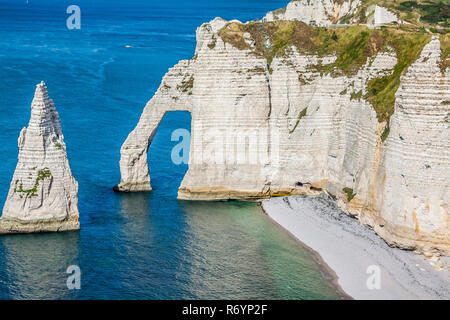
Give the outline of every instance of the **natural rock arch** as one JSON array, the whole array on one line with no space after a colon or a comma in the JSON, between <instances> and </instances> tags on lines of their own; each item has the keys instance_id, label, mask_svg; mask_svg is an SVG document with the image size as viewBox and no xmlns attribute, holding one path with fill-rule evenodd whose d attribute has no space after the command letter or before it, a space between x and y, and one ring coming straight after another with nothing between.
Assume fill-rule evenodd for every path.
<instances>
[{"instance_id":1,"label":"natural rock arch","mask_svg":"<svg viewBox=\"0 0 450 320\"><path fill-rule=\"evenodd\" d=\"M168 71L154 97L147 104L136 127L129 135L121 149L120 172L121 170L121 183L115 186L114 190L118 192L127 192L148 191L152 191L148 162L147 153L159 126L165 114L171 111L188 111L192 113L192 105L193 73L190 61L183 60Z\"/></svg>"},{"instance_id":2,"label":"natural rock arch","mask_svg":"<svg viewBox=\"0 0 450 320\"><path fill-rule=\"evenodd\" d=\"M123 146L121 163L122 181L116 190L123 191L151 190L146 152L161 119L168 110L189 110L192 117L189 168L178 190L178 200L258 200L273 196L327 192L349 213L358 217L362 223L369 225L389 243L404 248L430 251L436 249L446 253L450 252L448 238L448 180L449 166L448 103L449 71L442 69L441 39L437 36L424 37L420 56L398 76L399 88L388 113L381 111L364 98L370 80L391 75L401 62L394 51L381 51L358 67L357 73L342 73L335 64L337 56L320 57L313 54L300 52L296 46L289 46L282 56L273 56L269 67L267 57L258 53L255 46L265 34L254 30L255 35L249 34L243 24L233 20L226 29L227 22L218 18L197 28L197 52L190 62L182 61L165 76L159 90L146 107L140 121ZM242 137L253 136L252 153L257 162L246 161L247 143ZM324 64L339 72L331 74L311 70L311 66ZM386 115L391 116L389 124L390 131L386 131Z\"/></svg>"}]
</instances>

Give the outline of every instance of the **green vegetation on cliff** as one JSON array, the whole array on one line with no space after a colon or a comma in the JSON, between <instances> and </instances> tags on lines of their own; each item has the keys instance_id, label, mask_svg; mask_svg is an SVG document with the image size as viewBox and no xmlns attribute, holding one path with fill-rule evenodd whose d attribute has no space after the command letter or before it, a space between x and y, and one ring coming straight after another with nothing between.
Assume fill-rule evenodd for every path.
<instances>
[{"instance_id":1,"label":"green vegetation on cliff","mask_svg":"<svg viewBox=\"0 0 450 320\"><path fill-rule=\"evenodd\" d=\"M441 61L440 66L442 73L444 73L446 69L450 67L450 56L449 58L450 52L450 34L445 34L447 35L442 35L440 36L441 50L442 51L441 56Z\"/></svg>"},{"instance_id":2,"label":"green vegetation on cliff","mask_svg":"<svg viewBox=\"0 0 450 320\"><path fill-rule=\"evenodd\" d=\"M20 198L27 197L33 197L37 196L37 189L41 181L43 181L52 177L52 175L49 169L48 168L44 168L44 169L38 171L36 180L32 188L28 189L23 189L23 184L18 182L20 181L18 179L16 182L16 186L14 190L14 192L16 192L20 194Z\"/></svg>"},{"instance_id":3,"label":"green vegetation on cliff","mask_svg":"<svg viewBox=\"0 0 450 320\"><path fill-rule=\"evenodd\" d=\"M353 189L346 187L347 188L343 188L343 192L347 195L347 199L349 203L356 195L357 194L353 193Z\"/></svg>"},{"instance_id":4,"label":"green vegetation on cliff","mask_svg":"<svg viewBox=\"0 0 450 320\"><path fill-rule=\"evenodd\" d=\"M379 78L375 78L369 81L367 87L367 93L365 97L372 105L377 113L378 121L388 121L394 111L395 95L400 84L400 77L414 61L416 61L424 47L431 39L430 34L420 33L408 33L400 31L396 32L386 29L380 34L383 38L385 45L389 46L395 50L398 61L392 73L388 75Z\"/></svg>"},{"instance_id":5,"label":"green vegetation on cliff","mask_svg":"<svg viewBox=\"0 0 450 320\"><path fill-rule=\"evenodd\" d=\"M341 18L341 23L346 23L355 17L358 22L362 23L366 21L366 11L370 6L377 5L388 9L398 15L399 19L407 22L412 25L408 27L421 27L419 26L433 27L438 26L446 28L450 28L450 3L446 0L417 0L413 1L407 0L362 0L362 4L358 9L355 14L349 17L345 17L345 22Z\"/></svg>"},{"instance_id":6,"label":"green vegetation on cliff","mask_svg":"<svg viewBox=\"0 0 450 320\"><path fill-rule=\"evenodd\" d=\"M407 0L405 1L387 1L393 9L400 13L400 18L404 20L409 21L413 23L419 21L428 24L432 25L436 24L441 25L445 27L450 27L450 3L445 0L421 0L411 1Z\"/></svg>"},{"instance_id":7,"label":"green vegetation on cliff","mask_svg":"<svg viewBox=\"0 0 450 320\"><path fill-rule=\"evenodd\" d=\"M250 49L250 45L244 40L244 33L249 33L255 42L254 53L267 59L267 63L269 67L275 57L283 56L289 46L295 46L300 54L317 55L321 57L336 54L338 59L332 64L324 66L316 66L319 71L327 73L332 72L350 75L355 74L366 61L368 57L372 56L382 48L382 38L372 36L375 30L364 27L356 26L335 29L331 28L316 28L299 21L277 21L267 23L253 22L245 24L234 22L228 24L218 33L224 41L241 50Z\"/></svg>"},{"instance_id":8,"label":"green vegetation on cliff","mask_svg":"<svg viewBox=\"0 0 450 320\"><path fill-rule=\"evenodd\" d=\"M192 93L192 91L194 83L194 77L192 76L188 79L183 79L183 80L181 84L177 86L177 90L179 90L184 93L188 93L190 96Z\"/></svg>"},{"instance_id":9,"label":"green vegetation on cliff","mask_svg":"<svg viewBox=\"0 0 450 320\"><path fill-rule=\"evenodd\" d=\"M306 116L307 112L307 107L305 108L299 113L296 123L293 128L290 132L292 134L296 129L300 122L302 118Z\"/></svg>"},{"instance_id":10,"label":"green vegetation on cliff","mask_svg":"<svg viewBox=\"0 0 450 320\"><path fill-rule=\"evenodd\" d=\"M269 72L272 72L271 65L274 58L285 56L287 47L294 46L300 54L315 55L322 57L336 55L336 60L332 63L323 65L321 62L311 67L322 74L329 74L333 76L354 76L367 61L378 53L392 50L396 53L398 62L391 74L378 77L368 82L367 93L363 97L374 106L379 122L388 121L394 111L395 95L400 83L400 76L420 55L423 48L431 39L431 35L425 32L414 32L392 28L372 29L362 26L353 26L345 28L317 28L298 21L277 21L268 23L254 22L244 24L233 22L226 25L219 33L223 40L241 50L251 49L250 45L244 40L244 33L249 33L255 42L253 53L266 59ZM361 98L362 93L355 93L351 98L356 99ZM448 55L448 44L446 46Z\"/></svg>"}]
</instances>

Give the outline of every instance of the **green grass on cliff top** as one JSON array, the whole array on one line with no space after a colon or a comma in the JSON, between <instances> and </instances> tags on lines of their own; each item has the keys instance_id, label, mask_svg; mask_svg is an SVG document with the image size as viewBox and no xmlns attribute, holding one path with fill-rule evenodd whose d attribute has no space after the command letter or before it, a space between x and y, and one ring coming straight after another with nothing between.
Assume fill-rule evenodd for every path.
<instances>
[{"instance_id":1,"label":"green grass on cliff top","mask_svg":"<svg viewBox=\"0 0 450 320\"><path fill-rule=\"evenodd\" d=\"M346 15L342 17L337 21L333 21L333 23L347 24L360 23L366 23L370 14L366 16L366 12L369 7L376 5L386 8L395 13L400 19L409 23L414 27L419 27L423 26L428 27L434 27L438 26L442 28L450 28L450 2L446 0L366 0L361 0L361 4L357 9L355 13ZM285 13L286 8L282 8L277 10L273 11L274 15ZM342 3L344 0L334 0L334 2Z\"/></svg>"},{"instance_id":2,"label":"green grass on cliff top","mask_svg":"<svg viewBox=\"0 0 450 320\"><path fill-rule=\"evenodd\" d=\"M389 75L373 79L368 82L367 88L366 100L369 101L376 110L379 121L388 121L394 110L395 96L400 84L400 77L413 62L417 60L424 46L431 40L431 36L427 34L416 33L406 34L386 33L386 42L395 50L397 57L397 63L394 68L393 72Z\"/></svg>"},{"instance_id":3,"label":"green grass on cliff top","mask_svg":"<svg viewBox=\"0 0 450 320\"><path fill-rule=\"evenodd\" d=\"M446 69L450 67L450 34L445 34L447 35L442 35L440 36L441 48L441 63L440 65L442 73L444 73Z\"/></svg>"},{"instance_id":4,"label":"green grass on cliff top","mask_svg":"<svg viewBox=\"0 0 450 320\"><path fill-rule=\"evenodd\" d=\"M241 50L250 49L250 45L245 42L243 34L248 32L255 41L254 54L266 58L269 71L274 57L285 57L287 47L294 46L300 54L308 54L321 56L336 55L337 58L334 63L323 65L319 64L311 67L322 74L330 74L334 76L352 76L356 74L369 58L374 57L377 53L389 50L394 50L397 56L398 62L394 69L392 74L373 79L367 83L367 94L363 97L374 106L379 122L388 121L394 110L395 94L400 84L400 77L403 73L420 55L423 48L431 39L431 35L423 31L410 31L393 28L371 29L364 26L352 26L344 28L323 28L313 27L299 21L278 21L269 23L253 22L245 24L233 22L226 25L219 33L223 40Z\"/></svg>"}]
</instances>

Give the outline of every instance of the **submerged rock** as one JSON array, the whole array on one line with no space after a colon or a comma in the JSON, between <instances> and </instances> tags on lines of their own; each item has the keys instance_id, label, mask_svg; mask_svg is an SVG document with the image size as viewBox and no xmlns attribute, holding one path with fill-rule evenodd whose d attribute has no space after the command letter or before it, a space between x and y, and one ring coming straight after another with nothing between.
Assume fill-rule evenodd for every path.
<instances>
[{"instance_id":1,"label":"submerged rock","mask_svg":"<svg viewBox=\"0 0 450 320\"><path fill-rule=\"evenodd\" d=\"M0 221L0 234L17 233L50 232L58 231L79 230L78 193L78 184L72 174L67 156L59 115L55 108L54 103L49 97L45 83L41 82L37 86L31 108L31 117L28 127L22 129L18 141L19 150L18 163L11 184L9 192Z\"/></svg>"}]
</instances>

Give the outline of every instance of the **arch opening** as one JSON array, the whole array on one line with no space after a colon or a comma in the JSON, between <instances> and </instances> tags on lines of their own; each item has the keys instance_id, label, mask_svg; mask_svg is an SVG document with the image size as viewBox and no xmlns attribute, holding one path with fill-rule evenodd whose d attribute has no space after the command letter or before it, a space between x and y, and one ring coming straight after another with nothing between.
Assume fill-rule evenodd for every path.
<instances>
[{"instance_id":1,"label":"arch opening","mask_svg":"<svg viewBox=\"0 0 450 320\"><path fill-rule=\"evenodd\" d=\"M178 189L188 169L190 147L191 115L189 111L170 111L164 115L153 136L149 142L148 155L148 165L151 178L151 188L161 190L165 193L176 196Z\"/></svg>"},{"instance_id":2,"label":"arch opening","mask_svg":"<svg viewBox=\"0 0 450 320\"><path fill-rule=\"evenodd\" d=\"M141 119L138 125L130 134L121 149L122 158L121 156L120 166L122 178L121 183L113 188L115 192L130 192L151 191L153 190L150 177L150 165L157 175L160 175L170 180L169 172L175 177L179 176L181 171L183 176L187 170L189 158L191 113L186 110L178 110L164 110L164 112L154 114L148 119Z\"/></svg>"}]
</instances>

